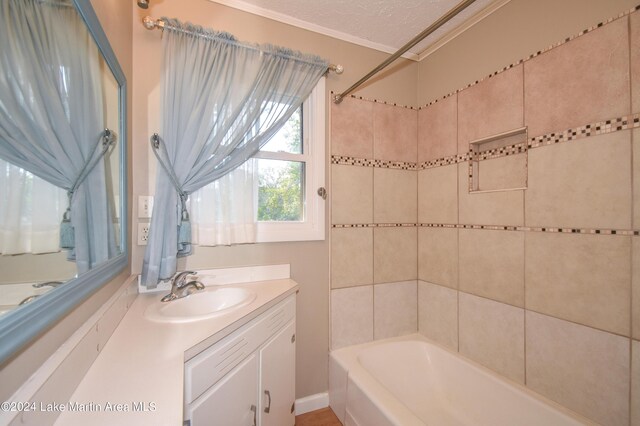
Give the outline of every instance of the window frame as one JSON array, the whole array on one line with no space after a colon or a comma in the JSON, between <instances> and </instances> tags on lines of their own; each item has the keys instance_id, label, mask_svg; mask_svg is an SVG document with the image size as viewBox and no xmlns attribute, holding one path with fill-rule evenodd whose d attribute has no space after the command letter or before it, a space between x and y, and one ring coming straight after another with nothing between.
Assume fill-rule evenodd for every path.
<instances>
[{"instance_id":1,"label":"window frame","mask_svg":"<svg viewBox=\"0 0 640 426\"><path fill-rule=\"evenodd\" d=\"M257 221L256 243L273 242L312 241L325 239L325 208L324 199L318 195L318 189L325 186L325 126L326 120L325 101L325 77L322 77L314 88L309 97L303 102L302 113L303 154L297 154L278 152L260 151L252 158L304 162L304 195L303 199L304 221Z\"/></svg>"}]
</instances>

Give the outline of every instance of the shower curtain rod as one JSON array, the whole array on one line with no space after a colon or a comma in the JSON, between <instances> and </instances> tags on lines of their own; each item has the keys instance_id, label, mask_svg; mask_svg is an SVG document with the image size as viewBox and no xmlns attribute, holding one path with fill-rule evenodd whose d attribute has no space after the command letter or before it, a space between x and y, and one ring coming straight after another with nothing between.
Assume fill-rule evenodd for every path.
<instances>
[{"instance_id":1,"label":"shower curtain rod","mask_svg":"<svg viewBox=\"0 0 640 426\"><path fill-rule=\"evenodd\" d=\"M164 21L159 19L157 20L149 16L145 16L142 21L144 27L149 30L158 29L164 30L165 25ZM344 70L343 66L339 64L330 64L328 67L328 71L336 72L334 73L338 74L342 74Z\"/></svg>"},{"instance_id":2,"label":"shower curtain rod","mask_svg":"<svg viewBox=\"0 0 640 426\"><path fill-rule=\"evenodd\" d=\"M349 94L380 71L385 68L414 46L443 25L474 2L476 0L464 0L456 6L403 46L396 52L342 93L335 95L333 99L334 103L338 104Z\"/></svg>"}]
</instances>

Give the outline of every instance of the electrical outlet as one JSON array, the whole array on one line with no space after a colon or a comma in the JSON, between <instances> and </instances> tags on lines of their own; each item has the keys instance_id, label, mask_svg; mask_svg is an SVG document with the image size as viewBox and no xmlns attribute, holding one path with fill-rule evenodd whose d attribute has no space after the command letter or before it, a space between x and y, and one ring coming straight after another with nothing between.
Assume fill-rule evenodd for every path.
<instances>
[{"instance_id":1,"label":"electrical outlet","mask_svg":"<svg viewBox=\"0 0 640 426\"><path fill-rule=\"evenodd\" d=\"M137 242L138 245L147 245L149 236L149 232L150 224L148 223L138 223Z\"/></svg>"}]
</instances>

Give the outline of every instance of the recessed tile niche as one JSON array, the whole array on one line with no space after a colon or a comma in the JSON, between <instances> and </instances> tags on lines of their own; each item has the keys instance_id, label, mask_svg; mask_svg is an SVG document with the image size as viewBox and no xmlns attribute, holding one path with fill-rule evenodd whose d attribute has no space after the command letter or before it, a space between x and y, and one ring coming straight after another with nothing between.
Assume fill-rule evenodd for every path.
<instances>
[{"instance_id":1,"label":"recessed tile niche","mask_svg":"<svg viewBox=\"0 0 640 426\"><path fill-rule=\"evenodd\" d=\"M523 127L470 142L469 181L469 193L491 191L514 190L527 189L527 164L528 160L527 153L527 128Z\"/></svg>"}]
</instances>

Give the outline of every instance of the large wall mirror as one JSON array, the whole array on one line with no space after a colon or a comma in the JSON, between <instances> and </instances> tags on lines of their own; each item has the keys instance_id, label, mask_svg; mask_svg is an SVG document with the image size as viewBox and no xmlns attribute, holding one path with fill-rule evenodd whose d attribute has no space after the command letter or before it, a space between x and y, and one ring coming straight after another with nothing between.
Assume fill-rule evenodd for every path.
<instances>
[{"instance_id":1,"label":"large wall mirror","mask_svg":"<svg viewBox=\"0 0 640 426\"><path fill-rule=\"evenodd\" d=\"M0 0L0 366L126 267L127 260L126 109L125 78L89 0Z\"/></svg>"}]
</instances>

